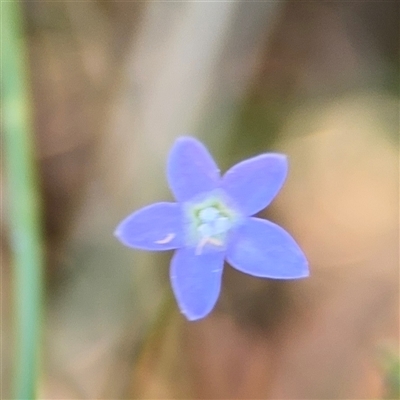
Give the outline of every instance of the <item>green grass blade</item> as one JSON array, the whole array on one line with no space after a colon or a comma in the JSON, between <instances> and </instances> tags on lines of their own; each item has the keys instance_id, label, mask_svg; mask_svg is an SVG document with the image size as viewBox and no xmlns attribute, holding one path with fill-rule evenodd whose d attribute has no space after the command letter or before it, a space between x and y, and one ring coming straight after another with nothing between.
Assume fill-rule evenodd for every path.
<instances>
[{"instance_id":1,"label":"green grass blade","mask_svg":"<svg viewBox=\"0 0 400 400\"><path fill-rule=\"evenodd\" d=\"M40 209L36 165L34 156L33 133L31 118L31 106L28 76L27 50L25 46L21 13L21 2L1 2L1 22L2 50L1 54L2 74L2 111L4 163L6 172L7 199L13 256L13 272L15 301L14 306L14 325L13 340L15 346L13 384L13 397L17 399L34 399L36 395L39 361L42 312L43 278L43 263L44 259L42 243Z\"/></svg>"}]
</instances>

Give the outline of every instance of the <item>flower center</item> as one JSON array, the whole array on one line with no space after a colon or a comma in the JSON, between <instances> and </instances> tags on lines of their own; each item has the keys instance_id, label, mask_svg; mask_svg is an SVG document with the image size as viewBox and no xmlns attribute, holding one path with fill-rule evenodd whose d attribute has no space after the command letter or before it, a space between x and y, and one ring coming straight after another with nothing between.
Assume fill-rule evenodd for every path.
<instances>
[{"instance_id":1,"label":"flower center","mask_svg":"<svg viewBox=\"0 0 400 400\"><path fill-rule=\"evenodd\" d=\"M195 247L195 253L198 255L205 251L220 251L225 249L226 240L228 232L236 223L238 219L238 214L219 196L211 196L200 201L187 204L186 212L188 217L188 244Z\"/></svg>"},{"instance_id":2,"label":"flower center","mask_svg":"<svg viewBox=\"0 0 400 400\"><path fill-rule=\"evenodd\" d=\"M213 207L207 207L199 211L198 218L199 223L197 229L201 236L205 238L217 237L226 232L230 229L231 223L228 217L223 215L217 208Z\"/></svg>"}]
</instances>

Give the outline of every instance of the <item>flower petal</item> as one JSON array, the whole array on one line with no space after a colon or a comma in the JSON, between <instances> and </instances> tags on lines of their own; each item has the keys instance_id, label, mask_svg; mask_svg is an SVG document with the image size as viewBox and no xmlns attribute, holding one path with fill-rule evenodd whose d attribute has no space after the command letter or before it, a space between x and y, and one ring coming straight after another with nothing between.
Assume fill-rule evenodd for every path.
<instances>
[{"instance_id":1,"label":"flower petal","mask_svg":"<svg viewBox=\"0 0 400 400\"><path fill-rule=\"evenodd\" d=\"M292 237L282 228L275 224L269 221L257 218L248 218L242 225L238 227L231 241L228 245L227 254L227 260L235 269L254 276L279 279L292 279L305 277L309 276L308 263L304 254Z\"/></svg>"},{"instance_id":2,"label":"flower petal","mask_svg":"<svg viewBox=\"0 0 400 400\"><path fill-rule=\"evenodd\" d=\"M213 308L219 297L223 267L224 252L210 252L199 255L195 255L194 249L186 248L177 250L171 261L170 277L172 286L179 308L188 320L196 320L205 317Z\"/></svg>"},{"instance_id":3,"label":"flower petal","mask_svg":"<svg viewBox=\"0 0 400 400\"><path fill-rule=\"evenodd\" d=\"M188 137L182 137L177 139L170 153L167 168L167 176L170 188L178 202L186 201L203 192L211 191L216 188L219 182L219 170L213 159L203 144L195 139Z\"/></svg>"},{"instance_id":4,"label":"flower petal","mask_svg":"<svg viewBox=\"0 0 400 400\"><path fill-rule=\"evenodd\" d=\"M176 203L161 202L147 206L133 213L123 220L118 226L115 232L115 236L125 245L131 247L146 250L169 250L181 247L183 242L183 222L181 207Z\"/></svg>"},{"instance_id":5,"label":"flower petal","mask_svg":"<svg viewBox=\"0 0 400 400\"><path fill-rule=\"evenodd\" d=\"M271 153L261 155L244 161L237 164L227 171L222 180L222 189L232 198L243 213L248 216L253 215L267 206L277 194L281 188L286 178L288 168L287 157L284 155Z\"/></svg>"}]
</instances>

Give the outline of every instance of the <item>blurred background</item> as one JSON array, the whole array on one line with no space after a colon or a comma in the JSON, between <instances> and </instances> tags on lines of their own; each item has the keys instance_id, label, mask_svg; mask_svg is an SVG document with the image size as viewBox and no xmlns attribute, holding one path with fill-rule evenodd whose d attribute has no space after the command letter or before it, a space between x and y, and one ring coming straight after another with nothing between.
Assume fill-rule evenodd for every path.
<instances>
[{"instance_id":1,"label":"blurred background","mask_svg":"<svg viewBox=\"0 0 400 400\"><path fill-rule=\"evenodd\" d=\"M399 310L399 22L399 2L251 2L178 2L90 1L76 2L20 2L22 45L2 52L3 64L25 50L25 74L32 118L26 134L34 141L33 157L39 179L31 186L39 191L43 240L43 322L38 328L42 336L41 365L37 379L39 399L173 398L365 399L398 398ZM262 216L280 224L295 237L309 258L312 273L309 279L287 282L257 279L225 267L221 297L214 312L203 321L188 323L179 313L168 282L169 254L150 254L124 248L112 235L117 223L129 213L149 203L171 199L165 179L165 161L173 141L184 133L196 136L206 144L223 170L244 158L275 150L289 155L289 178L280 194ZM2 276L2 397L13 398L12 382L18 348L15 315L19 300L18 277L11 262L19 239L13 235L13 205L18 203L19 190L7 190L14 179L8 168L14 156L2 145ZM18 104L8 107L4 98L4 119ZM6 69L1 77L11 83Z\"/></svg>"}]
</instances>

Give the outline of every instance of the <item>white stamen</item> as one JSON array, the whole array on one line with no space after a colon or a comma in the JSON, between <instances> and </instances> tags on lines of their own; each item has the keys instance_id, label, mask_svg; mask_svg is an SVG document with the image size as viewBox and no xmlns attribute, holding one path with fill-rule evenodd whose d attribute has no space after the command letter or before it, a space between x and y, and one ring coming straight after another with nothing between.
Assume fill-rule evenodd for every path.
<instances>
[{"instance_id":1,"label":"white stamen","mask_svg":"<svg viewBox=\"0 0 400 400\"><path fill-rule=\"evenodd\" d=\"M208 240L207 236L206 238L202 238L198 245L197 246L195 251L195 255L200 255L203 248L204 247Z\"/></svg>"},{"instance_id":2,"label":"white stamen","mask_svg":"<svg viewBox=\"0 0 400 400\"><path fill-rule=\"evenodd\" d=\"M205 237L204 239L203 237L196 248L195 255L200 255L204 246L208 243L212 244L216 246L222 246L223 244L223 242L217 239L210 237Z\"/></svg>"},{"instance_id":3,"label":"white stamen","mask_svg":"<svg viewBox=\"0 0 400 400\"><path fill-rule=\"evenodd\" d=\"M213 238L208 238L208 242L216 246L222 246L223 244L223 242L217 239Z\"/></svg>"},{"instance_id":4,"label":"white stamen","mask_svg":"<svg viewBox=\"0 0 400 400\"><path fill-rule=\"evenodd\" d=\"M166 244L170 242L174 239L176 235L173 233L169 233L165 238L157 241L154 243L161 244Z\"/></svg>"}]
</instances>

